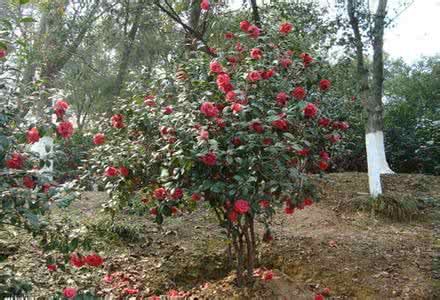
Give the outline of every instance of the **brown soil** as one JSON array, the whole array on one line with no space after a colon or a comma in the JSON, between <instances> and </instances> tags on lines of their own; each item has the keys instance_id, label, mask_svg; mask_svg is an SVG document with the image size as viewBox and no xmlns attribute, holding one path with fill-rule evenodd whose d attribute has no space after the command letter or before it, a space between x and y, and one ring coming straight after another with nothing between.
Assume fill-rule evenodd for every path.
<instances>
[{"instance_id":1,"label":"brown soil","mask_svg":"<svg viewBox=\"0 0 440 300\"><path fill-rule=\"evenodd\" d=\"M224 252L226 242L213 217L204 209L167 220L163 227L155 226L148 217L124 215L117 223L131 227L136 233L131 240L94 233L107 263L103 269L58 271L54 274L49 274L45 267L44 256L35 248L29 247L32 243L32 238L26 235L15 236L14 240L18 245L17 253L8 257L6 265L12 266L20 278L32 281L34 285L33 296L43 298L68 286L75 286L99 295L112 294L123 297L122 289L126 287L139 289L138 297L165 294L170 290L184 291L194 299L311 299L326 287L331 289L331 299L436 299L433 293L432 266L433 245L432 225L428 216L416 218L410 222L396 222L373 216L367 212L353 210L352 199L367 195L367 176L362 173L329 174L327 182L323 186L324 193L321 202L289 216L280 213L273 222L274 242L260 246L260 269L274 270L275 276L271 281L256 280L253 286L240 289L235 286L233 272L228 267ZM440 178L420 175L397 175L384 178L385 191L421 198L429 197L440 201ZM95 217L97 209L105 198L101 193L85 193L82 199L69 209L69 216L76 216L85 223L101 224L104 217ZM102 276L108 273L114 273L113 285L102 282ZM0 273L6 264L0 266Z\"/></svg>"}]
</instances>

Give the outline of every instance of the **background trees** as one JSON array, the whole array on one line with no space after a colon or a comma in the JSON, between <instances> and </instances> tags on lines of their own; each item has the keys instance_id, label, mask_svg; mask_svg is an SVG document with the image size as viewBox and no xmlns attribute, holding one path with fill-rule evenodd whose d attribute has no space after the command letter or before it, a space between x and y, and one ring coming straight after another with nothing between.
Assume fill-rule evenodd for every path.
<instances>
[{"instance_id":1,"label":"background trees","mask_svg":"<svg viewBox=\"0 0 440 300\"><path fill-rule=\"evenodd\" d=\"M290 20L294 25L294 32L298 38L293 42L295 46L311 49L312 54L320 59L325 74L334 79L334 92L339 99L335 105L341 112L341 120L351 123L350 137L344 145L348 154L336 160L332 168L336 170L366 170L366 153L359 145L363 144L362 129L368 118L361 110L362 90L359 79L353 78L359 73L358 58L363 58L363 71L372 74L374 67L373 58L367 49L373 35L374 16L361 1L350 1L355 7L355 16L359 21L359 32L363 46L363 56L356 56L355 40L346 9L348 1L339 1L341 6L336 17L322 8L318 2L290 1L269 1L263 5L257 2L244 1L241 10L231 10L229 1L212 2L210 11L206 12L200 9L200 1L124 1L120 0L92 1L11 1L3 3L3 27L15 28L11 33L18 43L8 46L8 60L1 64L3 83L13 77L20 79L20 86L8 87L27 96L31 96L35 104L47 105L47 92L32 93L29 83L34 82L48 90L55 89L62 91L74 111L79 129L87 129L92 121L100 118L100 113L108 113L116 97L129 97L152 87L155 78L174 78L179 68L179 60L185 60L194 51L206 51L222 41L223 37L218 32L224 29L233 29L237 21L247 18L254 19L254 4L258 4L259 21L263 25L275 21ZM424 150L418 150L417 161L407 158L406 148L412 153L420 148L435 152L437 141L424 133L433 131L426 129L421 133L409 132L409 128L416 128L420 120L428 118L435 124L438 119L436 112L436 86L433 82L437 75L435 58L422 59L418 65L411 66L392 62L385 55L385 107L385 136L390 135L392 140L385 143L385 150L390 159L390 163L397 171L414 172L420 170L434 173L434 168L422 167L420 159L426 156ZM388 26L405 8L409 1L403 1L401 6L390 3L390 15L383 25ZM403 124L408 124L405 136L410 138L408 147L397 147ZM22 113L26 114L31 107L22 106ZM412 85L416 75L419 79Z\"/></svg>"}]
</instances>

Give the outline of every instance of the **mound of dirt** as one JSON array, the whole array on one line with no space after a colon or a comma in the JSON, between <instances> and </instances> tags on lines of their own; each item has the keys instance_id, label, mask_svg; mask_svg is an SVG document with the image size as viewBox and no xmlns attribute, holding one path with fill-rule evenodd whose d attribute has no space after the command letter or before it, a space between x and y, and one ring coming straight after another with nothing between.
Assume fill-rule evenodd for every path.
<instances>
[{"instance_id":1,"label":"mound of dirt","mask_svg":"<svg viewBox=\"0 0 440 300\"><path fill-rule=\"evenodd\" d=\"M16 253L9 256L4 264L12 266L21 279L32 282L34 286L32 297L37 298L62 290L68 284L101 296L126 297L126 288L139 290L135 296L139 298L155 295L178 294L195 299L311 299L325 287L331 288L331 299L433 299L433 274L440 274L433 266L433 255L440 257L439 236L433 241L433 223L430 218L417 218L409 222L397 222L353 209L353 199L360 196L368 197L368 177L363 173L330 174L322 185L322 201L291 215L278 214L273 221L272 228L274 239L270 244L259 244L259 268L274 271L274 279L267 281L257 279L254 285L240 289L235 286L233 271L227 264L225 252L227 242L209 211L202 208L190 214L183 214L169 220L161 227L155 225L149 217L128 215L118 218L118 227L130 226L142 238L126 240L114 233L110 236L96 232L94 238L105 260L104 268L85 272L68 268L66 272L48 273L43 254L35 248L26 246L32 243L32 238L22 234L16 235L9 244L15 244L18 249ZM393 175L383 177L385 191L409 195L413 197L430 199L435 203L440 203L440 177L418 175ZM105 199L105 195L101 193L87 193L65 213L86 223L99 224L100 220L97 210ZM104 275L112 275L112 281L106 282L102 280ZM261 237L264 229L257 225L257 234ZM429 209L434 213L439 207L433 204Z\"/></svg>"}]
</instances>

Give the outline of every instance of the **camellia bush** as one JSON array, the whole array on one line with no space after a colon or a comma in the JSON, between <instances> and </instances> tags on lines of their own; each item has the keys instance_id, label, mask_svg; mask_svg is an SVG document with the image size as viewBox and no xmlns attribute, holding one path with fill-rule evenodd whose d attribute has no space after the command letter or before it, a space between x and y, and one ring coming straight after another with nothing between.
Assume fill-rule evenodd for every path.
<instances>
[{"instance_id":1,"label":"camellia bush","mask_svg":"<svg viewBox=\"0 0 440 300\"><path fill-rule=\"evenodd\" d=\"M60 99L53 102L55 106L46 108L46 116L56 116L56 120L44 117L38 119L29 115L23 117L20 110L14 105L14 101L4 102L0 109L0 231L9 232L23 229L32 234L39 242L40 249L44 251L47 262L47 269L51 272L55 272L59 268L64 271L68 262L75 267L80 267L85 264L96 266L102 264L102 258L93 253L83 257L77 252L81 249L91 251L91 242L87 236L81 234L78 230L72 231L72 226L60 220L55 220L50 217L52 211L55 207L64 208L79 196L75 181L60 183L55 180L58 176L57 170L51 170L53 162L57 157L62 156L59 146L60 142L70 139L74 131L73 125L67 118L68 103ZM12 269L10 273L0 277L0 297L6 297L23 295L31 289L31 285L15 280ZM50 138L52 144L46 143L46 154L34 152L32 146L40 142L45 138ZM73 288L67 288L69 292ZM32 99L21 100L27 101Z\"/></svg>"},{"instance_id":2,"label":"camellia bush","mask_svg":"<svg viewBox=\"0 0 440 300\"><path fill-rule=\"evenodd\" d=\"M336 119L331 113L331 81L319 75L320 63L304 50L293 47L292 24L286 22L275 26L267 26L264 31L247 21L242 21L235 32L225 32L223 48L210 49L213 55L201 53L180 66L175 83L176 93L156 86L141 102L138 96L123 103L94 137L96 146L91 156L91 173L100 175L112 197L108 207L122 207L130 202L130 198L139 193L157 223L162 223L164 218L203 202L209 205L231 242L230 255L237 261L237 281L240 285L252 279L258 238L255 228L256 220L264 225L263 242L272 240L270 222L276 211L281 208L287 214L293 214L296 209L301 210L318 200L312 174L321 173L329 168L333 150L349 125Z\"/></svg>"}]
</instances>

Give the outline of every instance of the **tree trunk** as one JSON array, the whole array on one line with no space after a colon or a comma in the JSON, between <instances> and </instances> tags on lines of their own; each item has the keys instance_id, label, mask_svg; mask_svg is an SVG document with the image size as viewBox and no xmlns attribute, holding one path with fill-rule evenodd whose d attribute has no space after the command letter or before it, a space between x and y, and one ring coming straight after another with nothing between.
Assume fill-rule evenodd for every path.
<instances>
[{"instance_id":1,"label":"tree trunk","mask_svg":"<svg viewBox=\"0 0 440 300\"><path fill-rule=\"evenodd\" d=\"M257 27L261 28L261 21L259 13L258 6L256 0L250 0L250 2L252 10L253 19Z\"/></svg>"},{"instance_id":2,"label":"tree trunk","mask_svg":"<svg viewBox=\"0 0 440 300\"><path fill-rule=\"evenodd\" d=\"M130 58L133 47L138 30L140 18L142 13L142 2L140 2L137 7L134 21L132 26L128 34L127 41L125 48L124 48L118 73L115 83L114 91L113 96L118 97L122 89L123 82L127 72Z\"/></svg>"},{"instance_id":3,"label":"tree trunk","mask_svg":"<svg viewBox=\"0 0 440 300\"><path fill-rule=\"evenodd\" d=\"M199 31L199 25L201 13L201 9L200 4L201 4L201 0L193 0L190 9L189 26L197 32ZM185 35L185 42L186 54L188 58L192 58L194 57L194 53L196 49L196 45L194 42L195 39L193 35L189 32L188 31Z\"/></svg>"},{"instance_id":4,"label":"tree trunk","mask_svg":"<svg viewBox=\"0 0 440 300\"><path fill-rule=\"evenodd\" d=\"M367 122L365 127L366 133L365 137L368 169L370 196L376 197L382 194L382 189L380 175L387 173L393 173L389 167L386 158L384 145L383 124L383 105L382 101L384 76L383 75L383 40L387 0L379 0L377 11L374 19L373 40L373 48L374 52L373 61L373 84L370 88L369 79L369 69L365 66L363 50L364 46L356 13L358 3L354 0L347 0L347 10L350 22L354 35L358 74L360 82L360 92L364 109L367 114Z\"/></svg>"}]
</instances>

